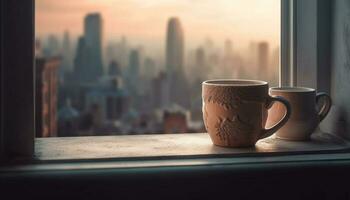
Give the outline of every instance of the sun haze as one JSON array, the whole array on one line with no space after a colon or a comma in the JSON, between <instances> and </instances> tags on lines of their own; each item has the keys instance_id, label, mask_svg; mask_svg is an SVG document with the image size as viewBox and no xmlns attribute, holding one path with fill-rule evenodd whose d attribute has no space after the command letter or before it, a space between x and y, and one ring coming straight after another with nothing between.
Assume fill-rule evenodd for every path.
<instances>
[{"instance_id":1,"label":"sun haze","mask_svg":"<svg viewBox=\"0 0 350 200\"><path fill-rule=\"evenodd\" d=\"M35 8L36 12L35 20L36 24L36 35L40 37L50 34L62 33L67 29L75 38L83 33L83 19L86 14L90 12L97 12L101 13L103 20L104 41L111 41L124 35L136 44L149 45L163 45L164 43L167 20L172 16L176 16L180 19L184 29L186 45L188 47L196 46L206 38L209 37L216 42L222 43L226 38L232 39L237 47L247 46L250 41L264 40L268 42L273 46L277 46L279 42L280 24L280 4L278 0L219 0L215 1L209 0L136 0L36 0Z\"/></svg>"}]
</instances>

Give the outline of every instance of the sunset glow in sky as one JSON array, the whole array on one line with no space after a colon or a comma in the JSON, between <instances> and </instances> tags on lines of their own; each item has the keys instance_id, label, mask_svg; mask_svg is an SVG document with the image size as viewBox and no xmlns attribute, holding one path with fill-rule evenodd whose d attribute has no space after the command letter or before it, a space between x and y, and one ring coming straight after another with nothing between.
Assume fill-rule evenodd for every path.
<instances>
[{"instance_id":1,"label":"sunset glow in sky","mask_svg":"<svg viewBox=\"0 0 350 200\"><path fill-rule=\"evenodd\" d=\"M280 25L280 0L35 0L36 15L35 18L37 36L41 37L50 34L55 34L61 36L65 30L69 31L74 38L81 35L83 31L83 19L86 14L90 12L100 12L103 18L104 34L104 40L109 41L120 38L124 34L133 45L142 44L164 44L167 21L169 17L176 16L180 18L184 31L186 47L196 45L202 42L208 37L221 44L226 38L230 38L234 42L235 46L246 46L252 40L256 41L265 40L269 42L273 47L279 44Z\"/></svg>"}]
</instances>

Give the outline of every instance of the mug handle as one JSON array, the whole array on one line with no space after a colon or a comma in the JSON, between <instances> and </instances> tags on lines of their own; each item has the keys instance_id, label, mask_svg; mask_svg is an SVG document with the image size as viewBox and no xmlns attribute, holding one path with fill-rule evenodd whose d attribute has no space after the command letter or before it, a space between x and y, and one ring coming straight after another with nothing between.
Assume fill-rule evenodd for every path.
<instances>
[{"instance_id":1,"label":"mug handle","mask_svg":"<svg viewBox=\"0 0 350 200\"><path fill-rule=\"evenodd\" d=\"M284 115L281 120L270 128L268 129L264 129L263 128L262 133L259 139L262 139L270 136L274 133L279 129L287 122L291 115L291 107L289 102L284 98L280 96L275 96L271 97L270 95L268 103L268 108L271 108L274 101L278 101L282 103L285 106L286 110L285 114Z\"/></svg>"},{"instance_id":2,"label":"mug handle","mask_svg":"<svg viewBox=\"0 0 350 200\"><path fill-rule=\"evenodd\" d=\"M325 97L325 101L326 100L318 112L319 120L320 122L325 118L329 111L331 107L332 103L331 99L329 95L323 92L320 92L316 94L316 101L317 105L319 101L322 97Z\"/></svg>"}]
</instances>

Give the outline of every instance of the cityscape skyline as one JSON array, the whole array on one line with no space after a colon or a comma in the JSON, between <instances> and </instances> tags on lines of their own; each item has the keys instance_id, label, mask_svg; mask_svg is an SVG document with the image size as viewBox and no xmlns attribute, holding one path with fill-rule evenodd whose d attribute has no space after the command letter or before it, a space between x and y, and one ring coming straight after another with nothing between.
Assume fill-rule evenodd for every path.
<instances>
[{"instance_id":1,"label":"cityscape skyline","mask_svg":"<svg viewBox=\"0 0 350 200\"><path fill-rule=\"evenodd\" d=\"M70 136L93 135L162 133L197 132L203 132L204 128L202 120L201 101L201 82L208 79L221 78L260 79L268 81L271 86L277 85L279 58L279 47L272 45L269 41L264 39L256 41L250 39L245 51L238 49L236 45L241 43L230 37L221 38L222 42L218 43L208 37L195 46L189 47L186 38L192 30L185 29L183 25L188 20L175 15L168 17L163 30L165 36L156 40L165 42L159 53L154 53L154 49L142 43L135 43L129 35L123 36L114 42L106 41L105 35L106 23L107 18L100 12L87 12L82 18L81 22L85 30L77 39L73 38L70 29L43 37L36 36L35 49L37 62L52 63L52 58L60 58L60 62L55 62L55 68L44 65L40 73L46 75L37 82L45 87L41 88L45 105L37 108L45 108L57 103L57 108L48 111L42 110L37 111L43 115L43 127L54 127L57 122L57 133L52 132L38 133L37 136ZM53 97L47 101L46 93ZM56 123L49 120L57 119ZM53 85L48 88L44 85Z\"/></svg>"}]
</instances>

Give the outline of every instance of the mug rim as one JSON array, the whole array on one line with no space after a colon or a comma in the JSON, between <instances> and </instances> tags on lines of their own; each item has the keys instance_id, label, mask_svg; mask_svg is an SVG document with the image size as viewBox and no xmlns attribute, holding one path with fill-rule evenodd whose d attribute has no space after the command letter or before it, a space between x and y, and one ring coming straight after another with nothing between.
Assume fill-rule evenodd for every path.
<instances>
[{"instance_id":1,"label":"mug rim","mask_svg":"<svg viewBox=\"0 0 350 200\"><path fill-rule=\"evenodd\" d=\"M246 87L263 86L268 85L268 82L259 80L240 79L210 79L212 80L207 80L202 82L202 85L221 86ZM237 83L234 83L235 82Z\"/></svg>"},{"instance_id":2,"label":"mug rim","mask_svg":"<svg viewBox=\"0 0 350 200\"><path fill-rule=\"evenodd\" d=\"M312 88L304 87L295 87L287 86L284 86L280 87L272 87L268 90L278 92L295 93L304 93L315 92L316 90Z\"/></svg>"}]
</instances>

